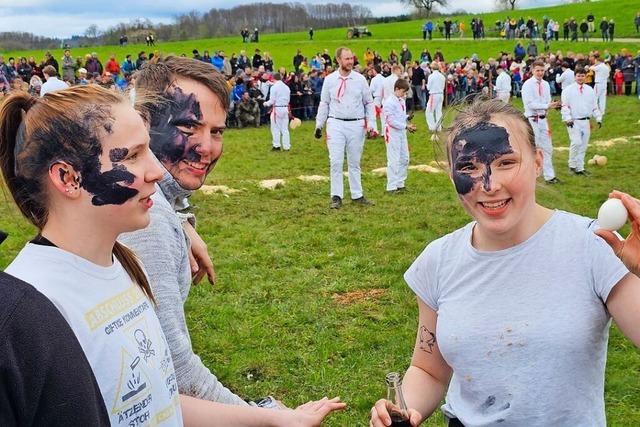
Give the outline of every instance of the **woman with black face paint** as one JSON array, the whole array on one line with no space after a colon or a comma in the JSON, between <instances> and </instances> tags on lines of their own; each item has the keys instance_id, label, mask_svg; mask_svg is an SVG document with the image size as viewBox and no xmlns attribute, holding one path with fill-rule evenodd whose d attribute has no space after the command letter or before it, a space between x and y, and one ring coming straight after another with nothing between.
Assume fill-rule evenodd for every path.
<instances>
[{"instance_id":1,"label":"woman with black face paint","mask_svg":"<svg viewBox=\"0 0 640 427\"><path fill-rule=\"evenodd\" d=\"M338 399L325 399L302 406L295 410L272 410L252 407L240 408L179 395L171 354L154 309L154 302L146 275L134 254L116 240L119 234L148 226L156 183L164 173L149 147L149 133L141 118L122 95L96 86L83 86L51 93L40 99L24 94L11 95L0 108L0 167L5 181L19 209L39 230L38 236L29 242L7 269L8 273L29 283L54 304L74 332L91 367L111 424L115 426L147 425L266 426L317 426L328 413L344 406Z\"/></svg>"},{"instance_id":2,"label":"woman with black face paint","mask_svg":"<svg viewBox=\"0 0 640 427\"><path fill-rule=\"evenodd\" d=\"M122 96L96 86L84 86L48 94L39 100L23 93L7 98L0 111L0 164L5 181L18 207L26 218L38 228L39 234L24 247L7 269L8 273L31 284L55 305L73 330L93 371L112 425L123 426L147 420L165 420L165 425L182 425L182 419L173 365L153 306L150 288L144 272L131 251L115 241L119 233L145 227L149 221L150 197L162 172L149 149L149 136L142 119Z\"/></svg>"},{"instance_id":3,"label":"woman with black face paint","mask_svg":"<svg viewBox=\"0 0 640 427\"><path fill-rule=\"evenodd\" d=\"M515 108L498 100L478 100L458 114L451 127L447 141L450 176L463 207L474 220L468 225L430 243L405 273L404 278L417 297L419 309L419 324L411 364L404 377L402 385L411 425L416 426L434 412L445 396L442 410L452 426L605 426L604 379L608 334L611 318L636 346L640 346L640 279L629 271L602 239L595 234L598 224L588 218L541 206L535 199L536 182L543 166L542 151L535 147L533 131L527 119ZM391 426L392 403L382 398L371 410L371 426ZM638 238L627 238L627 257L640 256ZM636 212L632 228L637 231L640 212ZM623 259L620 243L610 242Z\"/></svg>"}]
</instances>

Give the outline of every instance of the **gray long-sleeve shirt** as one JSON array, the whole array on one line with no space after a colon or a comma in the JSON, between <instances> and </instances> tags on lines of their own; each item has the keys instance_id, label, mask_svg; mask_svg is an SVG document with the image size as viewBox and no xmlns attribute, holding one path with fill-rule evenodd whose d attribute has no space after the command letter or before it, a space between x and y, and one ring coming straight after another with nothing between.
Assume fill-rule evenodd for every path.
<instances>
[{"instance_id":1,"label":"gray long-sleeve shirt","mask_svg":"<svg viewBox=\"0 0 640 427\"><path fill-rule=\"evenodd\" d=\"M156 187L156 193L151 197L154 203L150 211L151 221L148 228L120 235L119 241L131 248L138 256L147 272L152 290L157 303L156 311L171 352L180 393L203 399L227 404L248 405L244 400L227 389L205 365L193 351L185 319L184 305L189 293L191 281L191 274L188 256L189 241L182 227L181 221L175 212L175 204L183 199L191 193L180 187L167 171L163 178Z\"/></svg>"}]
</instances>

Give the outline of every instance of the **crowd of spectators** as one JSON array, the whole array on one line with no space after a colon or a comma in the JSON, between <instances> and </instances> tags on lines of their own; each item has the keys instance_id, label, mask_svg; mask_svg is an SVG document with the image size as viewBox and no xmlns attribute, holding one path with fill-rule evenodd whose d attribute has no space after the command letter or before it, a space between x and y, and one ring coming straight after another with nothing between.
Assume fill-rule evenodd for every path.
<instances>
[{"instance_id":1,"label":"crowd of spectators","mask_svg":"<svg viewBox=\"0 0 640 427\"><path fill-rule=\"evenodd\" d=\"M496 37L507 39L541 39L547 44L553 40L558 41L562 32L563 40L575 42L580 40L589 41L592 36L601 37L603 41L614 41L616 24L613 18L601 17L599 23L592 12L581 18L570 17L561 21L545 16L540 20L530 16L517 18L508 16L503 20L496 20L491 30ZM486 38L485 24L482 18L471 18L468 28L463 20L453 20L448 17L441 21L427 20L422 26L422 34L423 40L432 40L433 31L438 31L443 38L448 39L455 37L463 38L466 34L470 35L475 39L482 39ZM640 34L640 11L634 18L635 32Z\"/></svg>"},{"instance_id":2,"label":"crowd of spectators","mask_svg":"<svg viewBox=\"0 0 640 427\"><path fill-rule=\"evenodd\" d=\"M450 104L469 99L480 93L493 93L498 66L509 73L512 83L512 96L518 97L523 83L530 77L530 66L534 59L542 59L546 65L545 80L549 81L552 95L559 96L562 88L557 79L564 69L582 65L587 69L587 83L594 84L593 73L588 67L593 63L592 53L556 52L539 52L535 40L529 40L526 47L518 40L513 52L502 52L494 58L479 58L476 54L453 60L446 60L442 51L438 48L432 53L426 48L415 56L405 44L383 56L380 52L369 48L355 57L355 70L370 79L376 75L389 76L395 64L402 66L402 77L410 82L406 108L414 111L424 109L429 96L425 86L431 72L429 65L436 60L446 78L445 104ZM269 122L269 109L263 105L269 98L274 72L279 72L291 90L290 115L306 121L315 119L325 76L332 72L336 64L335 59L328 49L306 56L299 48L289 64L275 64L269 53L256 48L250 57L244 49L228 57L221 49L212 54L206 49L202 54L194 48L191 55L196 59L207 62L226 76L230 92L229 127L261 126ZM0 83L3 93L13 90L25 90L35 95L40 93L45 78L44 67L54 71L54 76L69 85L97 84L115 90L126 91L135 77L135 72L158 53L139 52L135 59L129 53L119 62L113 53L104 64L95 53L75 59L67 49L58 62L48 51L41 62L36 62L34 58L9 58L7 62L0 55ZM624 49L612 54L606 49L600 54L611 69L608 93L618 95L640 94L640 52L635 54Z\"/></svg>"}]
</instances>

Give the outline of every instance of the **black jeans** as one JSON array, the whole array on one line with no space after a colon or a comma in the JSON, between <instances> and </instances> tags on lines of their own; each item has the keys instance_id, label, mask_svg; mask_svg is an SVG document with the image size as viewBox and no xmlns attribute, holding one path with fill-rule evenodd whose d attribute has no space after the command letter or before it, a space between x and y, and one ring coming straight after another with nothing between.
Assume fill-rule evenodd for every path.
<instances>
[{"instance_id":1,"label":"black jeans","mask_svg":"<svg viewBox=\"0 0 640 427\"><path fill-rule=\"evenodd\" d=\"M449 420L448 427L464 427L464 425L456 418Z\"/></svg>"}]
</instances>

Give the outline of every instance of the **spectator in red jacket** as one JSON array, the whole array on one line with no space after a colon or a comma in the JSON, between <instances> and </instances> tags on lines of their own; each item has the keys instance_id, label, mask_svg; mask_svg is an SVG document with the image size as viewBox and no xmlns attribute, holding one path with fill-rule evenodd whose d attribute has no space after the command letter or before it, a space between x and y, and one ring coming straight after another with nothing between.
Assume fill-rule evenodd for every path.
<instances>
[{"instance_id":1,"label":"spectator in red jacket","mask_svg":"<svg viewBox=\"0 0 640 427\"><path fill-rule=\"evenodd\" d=\"M118 62L115 58L115 54L112 54L109 60L106 65L106 71L110 72L113 76L116 76L120 74L120 66Z\"/></svg>"}]
</instances>

